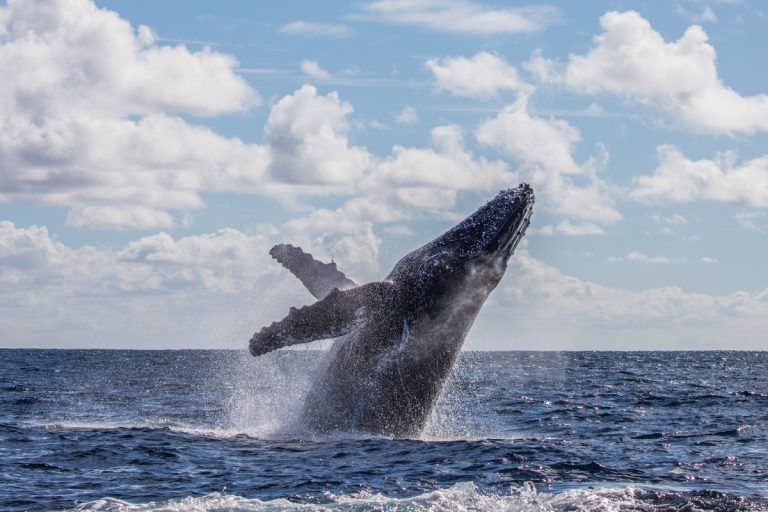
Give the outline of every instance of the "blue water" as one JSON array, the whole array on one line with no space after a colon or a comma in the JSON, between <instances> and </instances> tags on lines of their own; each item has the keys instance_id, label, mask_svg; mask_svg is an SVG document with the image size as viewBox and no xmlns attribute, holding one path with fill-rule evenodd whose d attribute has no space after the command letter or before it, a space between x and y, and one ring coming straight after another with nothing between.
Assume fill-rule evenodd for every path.
<instances>
[{"instance_id":1,"label":"blue water","mask_svg":"<svg viewBox=\"0 0 768 512\"><path fill-rule=\"evenodd\" d=\"M68 351L0 350L0 510L671 510L768 510L768 352L702 352L674 353L542 352L464 353L421 439L402 440L347 434L322 437L306 430L298 419L303 397L324 357L321 351L280 351L258 359L237 351Z\"/></svg>"}]
</instances>

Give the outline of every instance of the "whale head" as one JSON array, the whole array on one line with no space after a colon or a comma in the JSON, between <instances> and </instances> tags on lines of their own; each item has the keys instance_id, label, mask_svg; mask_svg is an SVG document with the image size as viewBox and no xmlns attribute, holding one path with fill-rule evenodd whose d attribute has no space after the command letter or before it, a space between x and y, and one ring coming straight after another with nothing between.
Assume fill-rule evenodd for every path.
<instances>
[{"instance_id":1,"label":"whale head","mask_svg":"<svg viewBox=\"0 0 768 512\"><path fill-rule=\"evenodd\" d=\"M465 266L494 265L503 273L507 262L523 235L530 221L534 199L533 189L527 184L522 184L518 187L500 191L496 196L465 219L423 248L428 253L439 258L449 252L454 262Z\"/></svg>"},{"instance_id":2,"label":"whale head","mask_svg":"<svg viewBox=\"0 0 768 512\"><path fill-rule=\"evenodd\" d=\"M413 319L412 332L423 334L412 348L420 347L424 355L442 351L452 362L477 314L490 293L494 290L505 273L508 261L530 222L534 200L533 190L528 184L522 184L517 187L501 191L492 199L462 221L437 238L402 258L387 277L394 285L400 297L408 297L403 306L409 313L405 315Z\"/></svg>"},{"instance_id":3,"label":"whale head","mask_svg":"<svg viewBox=\"0 0 768 512\"><path fill-rule=\"evenodd\" d=\"M388 278L396 282L405 278L411 281L410 285L416 284L421 288L435 288L444 292L451 288L464 288L468 285L477 286L481 284L494 288L505 272L508 261L530 222L534 200L533 189L527 184L522 184L517 187L500 191L496 196L459 223L432 241L402 258L394 267ZM413 283L415 278L419 283Z\"/></svg>"}]
</instances>

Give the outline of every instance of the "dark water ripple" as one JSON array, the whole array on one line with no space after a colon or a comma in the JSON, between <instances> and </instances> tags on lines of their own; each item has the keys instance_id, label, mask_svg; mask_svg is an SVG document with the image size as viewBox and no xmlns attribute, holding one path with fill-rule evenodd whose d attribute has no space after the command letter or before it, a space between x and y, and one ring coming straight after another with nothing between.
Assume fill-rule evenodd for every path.
<instances>
[{"instance_id":1,"label":"dark water ripple","mask_svg":"<svg viewBox=\"0 0 768 512\"><path fill-rule=\"evenodd\" d=\"M611 353L601 352L553 353L523 352L465 353L422 439L396 440L349 435L318 439L294 421L319 356L314 351L279 352L259 361L233 351L173 351L165 352L0 350L0 510L57 510L73 508L107 510L316 510L328 507L337 510L768 510L768 352Z\"/></svg>"}]
</instances>

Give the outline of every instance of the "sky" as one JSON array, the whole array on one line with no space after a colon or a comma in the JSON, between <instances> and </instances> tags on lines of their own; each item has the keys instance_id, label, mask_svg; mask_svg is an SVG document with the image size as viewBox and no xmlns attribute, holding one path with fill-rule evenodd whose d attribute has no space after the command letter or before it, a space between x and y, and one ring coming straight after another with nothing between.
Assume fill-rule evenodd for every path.
<instances>
[{"instance_id":1,"label":"sky","mask_svg":"<svg viewBox=\"0 0 768 512\"><path fill-rule=\"evenodd\" d=\"M469 334L464 348L489 350L768 349L768 86L766 5L759 1L720 0L555 2L535 4L479 0L374 0L310 2L91 0L7 0L0 9L0 347L109 348L245 348L252 332L314 299L267 254L272 244L290 242L337 266L358 283L382 279L400 257L437 236L503 189L527 181L536 191L536 207L528 233Z\"/></svg>"}]
</instances>

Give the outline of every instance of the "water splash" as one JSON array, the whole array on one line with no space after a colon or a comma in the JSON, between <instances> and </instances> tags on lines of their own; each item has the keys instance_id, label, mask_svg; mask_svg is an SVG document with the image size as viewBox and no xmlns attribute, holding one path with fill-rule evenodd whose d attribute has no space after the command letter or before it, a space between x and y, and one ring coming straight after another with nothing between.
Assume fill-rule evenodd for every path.
<instances>
[{"instance_id":1,"label":"water splash","mask_svg":"<svg viewBox=\"0 0 768 512\"><path fill-rule=\"evenodd\" d=\"M302 420L304 401L318 374L326 369L329 359L329 350L317 350L313 343L310 349L276 351L258 358L246 357L228 358L215 368L211 386L227 385L222 417L216 423L217 432L225 434L238 433L262 439L302 439L311 440L383 437L356 432L320 434L311 430ZM492 402L482 395L487 390L481 365L470 353L460 358L447 382L424 430L419 439L427 441L438 440L466 440L484 438L503 438L516 437L514 433L504 431L500 421L494 421L495 414L487 405ZM223 372L228 376L224 382L220 377Z\"/></svg>"},{"instance_id":2,"label":"water splash","mask_svg":"<svg viewBox=\"0 0 768 512\"><path fill-rule=\"evenodd\" d=\"M277 351L258 358L249 357L239 358L224 371L229 372L229 395L226 399L222 427L234 430L262 439L294 439L307 437L310 433L302 421L302 416L304 400L310 389L318 373L324 370L328 363L328 350L301 349Z\"/></svg>"}]
</instances>

